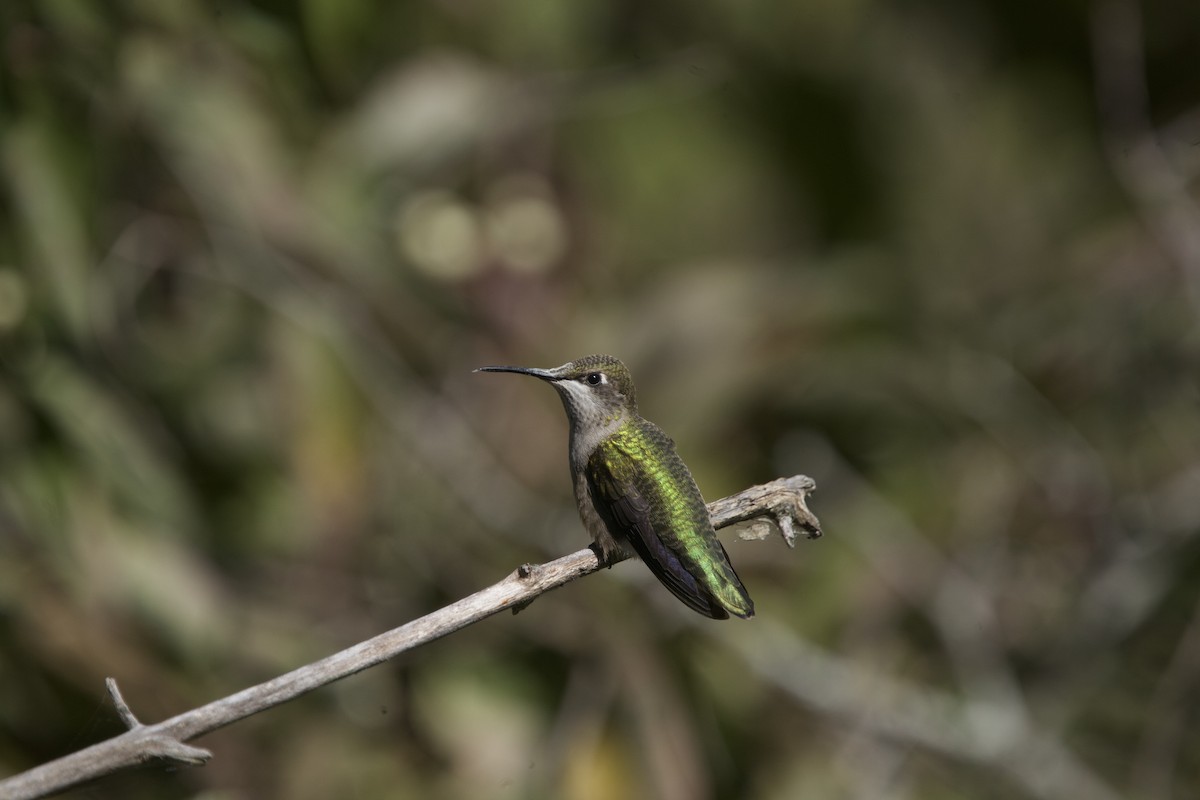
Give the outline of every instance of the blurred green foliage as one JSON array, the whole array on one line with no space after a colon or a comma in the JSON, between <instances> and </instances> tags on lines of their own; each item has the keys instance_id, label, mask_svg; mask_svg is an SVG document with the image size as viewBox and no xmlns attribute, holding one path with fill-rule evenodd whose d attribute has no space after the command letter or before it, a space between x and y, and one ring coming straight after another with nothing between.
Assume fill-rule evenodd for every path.
<instances>
[{"instance_id":1,"label":"blurred green foliage","mask_svg":"<svg viewBox=\"0 0 1200 800\"><path fill-rule=\"evenodd\" d=\"M204 738L211 765L175 772L153 765L73 790L71 797L821 798L1188 797L1200 794L1200 336L1200 263L1187 246L1200 172L1200 7L1188 3L858 2L543 3L186 0L101 3L9 0L0 18L0 776L20 771L118 732L102 679L114 675L140 718L155 721L243 688L434 609L499 578L513 566L574 550L585 542L568 491L563 417L551 392L530 382L469 374L481 363L557 364L592 351L615 352L635 370L643 412L671 432L710 499L796 471L816 477L826 538L785 553L777 542L728 545L760 611L752 623L709 624L692 618L635 563L625 564L383 666Z\"/></svg>"}]
</instances>

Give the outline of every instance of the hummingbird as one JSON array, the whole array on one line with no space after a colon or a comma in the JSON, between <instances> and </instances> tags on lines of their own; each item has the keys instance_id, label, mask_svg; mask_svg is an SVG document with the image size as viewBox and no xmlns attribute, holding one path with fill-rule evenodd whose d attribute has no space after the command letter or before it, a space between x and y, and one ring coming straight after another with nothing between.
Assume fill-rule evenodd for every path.
<instances>
[{"instance_id":1,"label":"hummingbird","mask_svg":"<svg viewBox=\"0 0 1200 800\"><path fill-rule=\"evenodd\" d=\"M663 585L692 610L714 619L727 619L730 614L743 618L753 617L754 605L715 533L704 500L688 468L677 453L673 442L659 427L639 415L631 373L621 361L611 355L590 355L550 369L509 366L484 366L475 372L509 372L532 376L548 382L558 392L569 421L569 460L575 495L582 522L593 539L601 562L610 566L631 547Z\"/></svg>"}]
</instances>

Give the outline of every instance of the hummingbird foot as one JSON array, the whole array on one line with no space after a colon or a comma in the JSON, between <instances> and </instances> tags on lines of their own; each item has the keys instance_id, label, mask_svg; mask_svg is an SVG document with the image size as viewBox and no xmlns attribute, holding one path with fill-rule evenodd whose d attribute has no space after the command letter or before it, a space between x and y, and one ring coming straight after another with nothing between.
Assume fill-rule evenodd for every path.
<instances>
[{"instance_id":1,"label":"hummingbird foot","mask_svg":"<svg viewBox=\"0 0 1200 800\"><path fill-rule=\"evenodd\" d=\"M612 548L605 547L602 543L594 541L589 545L589 549L591 549L602 567L611 569L613 565L629 558L630 554L619 544Z\"/></svg>"}]
</instances>

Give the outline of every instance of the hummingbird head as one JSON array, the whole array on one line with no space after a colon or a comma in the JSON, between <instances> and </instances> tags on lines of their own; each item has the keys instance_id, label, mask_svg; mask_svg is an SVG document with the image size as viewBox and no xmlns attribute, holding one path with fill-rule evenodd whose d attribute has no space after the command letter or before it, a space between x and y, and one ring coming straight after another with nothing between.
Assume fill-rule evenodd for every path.
<instances>
[{"instance_id":1,"label":"hummingbird head","mask_svg":"<svg viewBox=\"0 0 1200 800\"><path fill-rule=\"evenodd\" d=\"M621 361L610 355L590 355L567 363L552 369L541 369L510 366L484 366L474 371L497 372L510 372L534 376L550 383L556 389L573 424L584 423L602 424L620 418L624 412L636 413L635 388L629 371Z\"/></svg>"}]
</instances>

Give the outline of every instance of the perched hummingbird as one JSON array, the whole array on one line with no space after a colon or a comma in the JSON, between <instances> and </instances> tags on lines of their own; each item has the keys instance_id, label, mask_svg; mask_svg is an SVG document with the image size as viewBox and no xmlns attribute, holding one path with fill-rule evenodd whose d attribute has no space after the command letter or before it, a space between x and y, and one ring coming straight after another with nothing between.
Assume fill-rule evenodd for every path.
<instances>
[{"instance_id":1,"label":"perched hummingbird","mask_svg":"<svg viewBox=\"0 0 1200 800\"><path fill-rule=\"evenodd\" d=\"M598 548L601 561L608 563L629 544L667 589L692 609L713 619L726 619L731 613L744 619L753 616L754 606L714 531L706 506L691 474L675 450L672 440L657 426L638 415L633 379L622 361L608 355L591 355L549 370L509 366L485 366L475 371L520 373L548 381L558 391L570 423L570 465L580 517Z\"/></svg>"}]
</instances>

